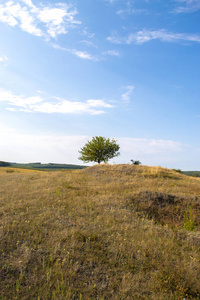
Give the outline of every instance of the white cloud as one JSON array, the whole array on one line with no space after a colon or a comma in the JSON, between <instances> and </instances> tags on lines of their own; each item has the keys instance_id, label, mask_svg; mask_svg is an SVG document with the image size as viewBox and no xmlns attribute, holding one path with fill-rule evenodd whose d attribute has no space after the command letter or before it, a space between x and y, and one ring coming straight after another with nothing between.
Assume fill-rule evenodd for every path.
<instances>
[{"instance_id":1,"label":"white cloud","mask_svg":"<svg viewBox=\"0 0 200 300\"><path fill-rule=\"evenodd\" d=\"M96 61L98 62L99 61L102 59L102 55L105 56L116 56L114 57L120 56L120 53L116 50L108 50L101 53L101 55L94 55L86 51L82 51L75 49L71 49L63 47L57 44L54 43L50 45L52 46L52 47L59 50L65 51L74 55L80 58L81 59ZM83 40L82 42L84 42ZM93 47L93 44L92 45Z\"/></svg>"},{"instance_id":2,"label":"white cloud","mask_svg":"<svg viewBox=\"0 0 200 300\"><path fill-rule=\"evenodd\" d=\"M107 40L115 44L122 44L124 42L124 38L122 38L115 32L113 32L112 35L107 38Z\"/></svg>"},{"instance_id":3,"label":"white cloud","mask_svg":"<svg viewBox=\"0 0 200 300\"><path fill-rule=\"evenodd\" d=\"M79 51L75 49L71 49L73 50L68 50L68 52L70 52L75 55L79 57L80 58L89 60L98 61L98 58L97 58L85 51Z\"/></svg>"},{"instance_id":4,"label":"white cloud","mask_svg":"<svg viewBox=\"0 0 200 300\"><path fill-rule=\"evenodd\" d=\"M19 8L17 14L16 12L16 16L20 23L19 26L22 30L27 32L33 35L38 36L42 36L43 34L41 29L37 28L37 27L34 23L35 20L33 16L31 16L29 12L26 8L20 9L22 8Z\"/></svg>"},{"instance_id":5,"label":"white cloud","mask_svg":"<svg viewBox=\"0 0 200 300\"><path fill-rule=\"evenodd\" d=\"M13 2L7 2L6 4L2 5L0 5L0 21L6 23L11 26L15 26L18 25L18 22L15 16L16 16L19 6L20 5L14 5Z\"/></svg>"},{"instance_id":6,"label":"white cloud","mask_svg":"<svg viewBox=\"0 0 200 300\"><path fill-rule=\"evenodd\" d=\"M85 51L80 51L76 49L69 49L61 46L57 44L51 44L52 47L56 49L68 52L82 59L97 61L99 60L99 58Z\"/></svg>"},{"instance_id":7,"label":"white cloud","mask_svg":"<svg viewBox=\"0 0 200 300\"><path fill-rule=\"evenodd\" d=\"M128 103L130 102L130 97L133 91L134 87L135 86L132 86L128 85L130 86L126 86L122 89L126 91L122 94L122 95L121 97L123 102Z\"/></svg>"},{"instance_id":8,"label":"white cloud","mask_svg":"<svg viewBox=\"0 0 200 300\"><path fill-rule=\"evenodd\" d=\"M143 14L147 12L145 9L137 9L131 8L133 9L122 9L117 11L117 14L120 15L124 15L129 14L127 15L139 14Z\"/></svg>"},{"instance_id":9,"label":"white cloud","mask_svg":"<svg viewBox=\"0 0 200 300\"><path fill-rule=\"evenodd\" d=\"M85 143L93 137L85 135L63 135L45 134L45 133L37 135L31 134L23 134L18 132L14 129L7 128L0 123L1 139L1 143L0 154L1 160L13 162L34 162L38 161L44 163L55 162L59 163L82 164L81 160L78 160L79 154L78 152ZM120 156L110 161L110 163L130 163L130 159L138 160L147 165L160 165L165 167L187 169L187 163L189 168L194 168L190 160L185 160L184 157L190 158L191 148L184 145L179 142L168 140L133 138L126 138L114 137L120 146ZM199 150L196 154L195 158L199 156Z\"/></svg>"},{"instance_id":10,"label":"white cloud","mask_svg":"<svg viewBox=\"0 0 200 300\"><path fill-rule=\"evenodd\" d=\"M129 14L127 15L140 14L143 13L141 14L147 13L147 10L143 9L141 9L133 7L133 4L135 4L131 1L127 1L125 4L126 7L123 9L118 10L117 13L119 15L123 16Z\"/></svg>"},{"instance_id":11,"label":"white cloud","mask_svg":"<svg viewBox=\"0 0 200 300\"><path fill-rule=\"evenodd\" d=\"M0 62L6 62L8 59L6 55L5 55L1 57L0 58Z\"/></svg>"},{"instance_id":12,"label":"white cloud","mask_svg":"<svg viewBox=\"0 0 200 300\"><path fill-rule=\"evenodd\" d=\"M136 38L136 42L139 44L147 42L151 40L156 40L156 39L160 40L164 42L174 42L181 41L196 42L200 43L200 35L196 34L176 33L167 32L166 30L161 30L153 31L143 30L138 32ZM136 37L132 36L129 36L129 41L128 39L127 43L131 43L132 41L132 37L133 39Z\"/></svg>"},{"instance_id":13,"label":"white cloud","mask_svg":"<svg viewBox=\"0 0 200 300\"><path fill-rule=\"evenodd\" d=\"M42 94L44 94L44 92L40 90L38 90L37 93Z\"/></svg>"},{"instance_id":14,"label":"white cloud","mask_svg":"<svg viewBox=\"0 0 200 300\"><path fill-rule=\"evenodd\" d=\"M106 0L107 2L111 3L111 4L116 2L117 1L119 0Z\"/></svg>"},{"instance_id":15,"label":"white cloud","mask_svg":"<svg viewBox=\"0 0 200 300\"><path fill-rule=\"evenodd\" d=\"M146 42L148 42L152 40L159 40L163 42L182 42L180 41L189 42L195 42L200 43L200 35L198 34L179 33L175 33L169 32L163 29L159 30L153 30L155 31L143 29L145 30L137 31L139 32L129 34L127 37L120 37L115 33L111 34L113 35L107 38L110 42L117 44L131 44L133 43L138 44L142 44Z\"/></svg>"},{"instance_id":16,"label":"white cloud","mask_svg":"<svg viewBox=\"0 0 200 300\"><path fill-rule=\"evenodd\" d=\"M31 0L20 0L23 2L28 6L34 9L35 7L32 2Z\"/></svg>"},{"instance_id":17,"label":"white cloud","mask_svg":"<svg viewBox=\"0 0 200 300\"><path fill-rule=\"evenodd\" d=\"M80 24L80 22L76 20L75 19L74 17L77 13L76 9L70 12L69 14L67 5L63 5L58 8L51 8L47 7L39 12L38 15L38 19L45 24L46 24L47 29L47 33L53 38L54 38L59 34L63 34L67 33L67 32L65 24L72 25L76 24Z\"/></svg>"},{"instance_id":18,"label":"white cloud","mask_svg":"<svg viewBox=\"0 0 200 300\"><path fill-rule=\"evenodd\" d=\"M45 97L37 96L27 97L23 95L16 95L9 91L0 88L0 101L8 103L7 110L14 111L32 112L45 113L53 113L76 114L85 114L96 115L100 114L105 113L105 109L114 107L112 105L107 103L103 100L95 100L91 99L84 102L76 101L71 101L61 98L52 97L52 99L45 99Z\"/></svg>"},{"instance_id":19,"label":"white cloud","mask_svg":"<svg viewBox=\"0 0 200 300\"><path fill-rule=\"evenodd\" d=\"M173 10L173 12L178 13L189 13L194 12L200 10L200 0L176 0L174 1L180 4Z\"/></svg>"},{"instance_id":20,"label":"white cloud","mask_svg":"<svg viewBox=\"0 0 200 300\"><path fill-rule=\"evenodd\" d=\"M17 26L24 31L36 36L42 36L46 38L54 38L58 35L67 33L67 30L75 25L80 24L80 21L76 20L75 17L77 13L77 10L66 4L57 3L57 4L53 6L49 6L41 4L38 6L34 5L31 0L18 0L12 1L12 0L0 5L0 21L9 25L13 27Z\"/></svg>"},{"instance_id":21,"label":"white cloud","mask_svg":"<svg viewBox=\"0 0 200 300\"><path fill-rule=\"evenodd\" d=\"M120 138L119 140L122 145L121 148L122 151L128 152L132 151L133 155L137 154L140 152L141 154L145 153L146 154L156 154L160 152L161 153L164 149L167 151L180 151L182 148L182 144L179 142L169 140L155 139L132 138L131 138Z\"/></svg>"},{"instance_id":22,"label":"white cloud","mask_svg":"<svg viewBox=\"0 0 200 300\"><path fill-rule=\"evenodd\" d=\"M78 42L81 43L89 47L97 48L93 42L86 40L82 40Z\"/></svg>"},{"instance_id":23,"label":"white cloud","mask_svg":"<svg viewBox=\"0 0 200 300\"><path fill-rule=\"evenodd\" d=\"M182 168L180 161L184 161L182 156L184 156L184 151L188 150L186 146L181 143L176 141L157 139L132 138L131 138L117 138L120 145L120 150L122 158L124 163L131 159L136 160L141 160L142 164L151 165L161 165L161 166Z\"/></svg>"},{"instance_id":24,"label":"white cloud","mask_svg":"<svg viewBox=\"0 0 200 300\"><path fill-rule=\"evenodd\" d=\"M116 56L120 56L120 53L116 50L110 50L106 51L102 53L103 55Z\"/></svg>"},{"instance_id":25,"label":"white cloud","mask_svg":"<svg viewBox=\"0 0 200 300\"><path fill-rule=\"evenodd\" d=\"M94 37L95 35L95 33L92 33L88 32L88 28L87 27L82 30L82 35L85 36L90 39Z\"/></svg>"},{"instance_id":26,"label":"white cloud","mask_svg":"<svg viewBox=\"0 0 200 300\"><path fill-rule=\"evenodd\" d=\"M57 163L81 164L83 163L78 159L79 155L78 150L89 140L93 137L86 135L66 135L46 133L37 134L22 134L15 129L7 126L0 121L1 142L0 153L1 160L12 162L37 162L47 163L52 162ZM130 163L131 159L136 160L140 160L144 165L157 166L159 165L164 167L173 168L178 168L184 170L198 170L200 167L197 162L200 154L200 149L192 147L194 145L185 145L180 142L171 140L122 137L114 137L114 138L120 146L120 156L109 161L112 163Z\"/></svg>"},{"instance_id":27,"label":"white cloud","mask_svg":"<svg viewBox=\"0 0 200 300\"><path fill-rule=\"evenodd\" d=\"M0 124L1 136L1 141L0 156L2 161L17 162L25 163L32 162L38 162L47 163L52 162L74 164L84 164L78 159L79 155L78 151L87 141L89 137L82 135L68 136L62 135L42 134L38 135L30 134L22 134L13 129L6 128Z\"/></svg>"}]
</instances>

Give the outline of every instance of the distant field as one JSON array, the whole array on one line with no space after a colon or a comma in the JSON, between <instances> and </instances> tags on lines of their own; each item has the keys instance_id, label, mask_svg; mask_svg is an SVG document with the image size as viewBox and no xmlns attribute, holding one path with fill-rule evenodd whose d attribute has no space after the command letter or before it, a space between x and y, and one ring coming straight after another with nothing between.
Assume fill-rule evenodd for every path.
<instances>
[{"instance_id":1,"label":"distant field","mask_svg":"<svg viewBox=\"0 0 200 300\"><path fill-rule=\"evenodd\" d=\"M61 164L51 163L47 164L35 163L22 164L18 163L10 163L11 166L17 168L33 169L44 170L52 170L69 169L82 169L87 167L85 166L69 164Z\"/></svg>"},{"instance_id":2,"label":"distant field","mask_svg":"<svg viewBox=\"0 0 200 300\"><path fill-rule=\"evenodd\" d=\"M48 172L8 167L0 167L0 299L35 299L39 300L54 299L83 299L87 300L114 299L130 300L134 299L167 300L200 299L200 179L184 175L174 171L158 167L152 167L128 165L98 165L80 170L71 170Z\"/></svg>"},{"instance_id":3,"label":"distant field","mask_svg":"<svg viewBox=\"0 0 200 300\"><path fill-rule=\"evenodd\" d=\"M182 171L183 174L190 176L196 177L200 177L200 171Z\"/></svg>"}]
</instances>

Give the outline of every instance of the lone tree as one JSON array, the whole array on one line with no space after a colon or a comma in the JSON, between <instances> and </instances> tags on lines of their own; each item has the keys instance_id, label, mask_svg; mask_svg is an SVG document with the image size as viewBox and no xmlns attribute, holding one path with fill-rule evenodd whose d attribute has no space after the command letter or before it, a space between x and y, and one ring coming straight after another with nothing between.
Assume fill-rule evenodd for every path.
<instances>
[{"instance_id":1,"label":"lone tree","mask_svg":"<svg viewBox=\"0 0 200 300\"><path fill-rule=\"evenodd\" d=\"M114 139L110 140L109 137L107 140L105 137L97 136L93 137L91 141L88 141L85 145L79 152L81 155L79 159L85 162L96 162L100 164L102 162L106 162L110 159L119 155L120 155L119 151L120 147L119 146Z\"/></svg>"}]
</instances>

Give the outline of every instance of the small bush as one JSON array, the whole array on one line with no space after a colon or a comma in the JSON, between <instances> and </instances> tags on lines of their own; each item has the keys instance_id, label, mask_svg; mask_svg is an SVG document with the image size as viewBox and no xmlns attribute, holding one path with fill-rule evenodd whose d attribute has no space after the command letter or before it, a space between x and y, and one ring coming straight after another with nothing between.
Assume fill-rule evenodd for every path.
<instances>
[{"instance_id":1,"label":"small bush","mask_svg":"<svg viewBox=\"0 0 200 300\"><path fill-rule=\"evenodd\" d=\"M6 172L8 173L12 173L16 171L13 169L7 169Z\"/></svg>"},{"instance_id":2,"label":"small bush","mask_svg":"<svg viewBox=\"0 0 200 300\"><path fill-rule=\"evenodd\" d=\"M173 171L180 173L182 173L181 169L173 169Z\"/></svg>"},{"instance_id":3,"label":"small bush","mask_svg":"<svg viewBox=\"0 0 200 300\"><path fill-rule=\"evenodd\" d=\"M131 160L132 164L136 165L140 165L142 163L138 160L134 161L136 160Z\"/></svg>"}]
</instances>

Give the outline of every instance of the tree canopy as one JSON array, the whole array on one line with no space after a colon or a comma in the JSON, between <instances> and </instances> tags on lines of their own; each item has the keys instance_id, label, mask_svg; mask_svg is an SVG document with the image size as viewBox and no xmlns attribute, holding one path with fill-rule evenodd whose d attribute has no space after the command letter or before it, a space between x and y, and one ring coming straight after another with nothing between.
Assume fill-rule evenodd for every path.
<instances>
[{"instance_id":1,"label":"tree canopy","mask_svg":"<svg viewBox=\"0 0 200 300\"><path fill-rule=\"evenodd\" d=\"M0 161L0 167L3 167L10 166L10 163L4 161Z\"/></svg>"},{"instance_id":2,"label":"tree canopy","mask_svg":"<svg viewBox=\"0 0 200 300\"><path fill-rule=\"evenodd\" d=\"M119 155L121 155L119 151L120 147L116 142L114 139L111 139L99 136L96 136L92 138L92 140L87 142L84 146L79 152L81 155L79 159L85 162L98 162L96 163L106 162L110 159Z\"/></svg>"}]
</instances>

